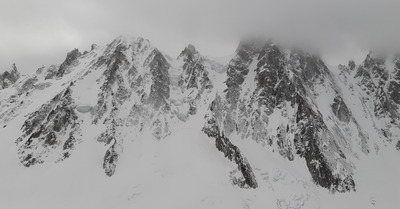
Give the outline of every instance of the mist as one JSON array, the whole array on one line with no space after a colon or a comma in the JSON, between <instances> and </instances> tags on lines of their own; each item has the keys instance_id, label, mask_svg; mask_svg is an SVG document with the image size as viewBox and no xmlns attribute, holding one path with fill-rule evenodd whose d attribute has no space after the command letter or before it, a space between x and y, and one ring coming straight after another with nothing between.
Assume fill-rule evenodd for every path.
<instances>
[{"instance_id":1,"label":"mist","mask_svg":"<svg viewBox=\"0 0 400 209\"><path fill-rule=\"evenodd\" d=\"M203 55L222 56L233 54L242 36L254 35L261 36L283 44L296 45L319 53L328 65L336 65L352 59L359 63L364 59L367 51L376 50L400 51L400 29L398 25L400 18L400 2L396 0L344 0L328 1L306 0L299 1L293 0L278 1L274 0L205 0L197 1L171 0L167 1L147 0L130 1L126 0L112 1L98 0L80 1L76 0L66 1L44 0L31 1L27 0L16 1L2 0L0 10L0 72L5 70L14 62L22 73L32 73L41 65L59 64L65 59L66 53L77 47L80 51L89 50L92 43L105 45L121 34L145 37L156 47L175 58L189 43L194 45Z\"/></svg>"}]
</instances>

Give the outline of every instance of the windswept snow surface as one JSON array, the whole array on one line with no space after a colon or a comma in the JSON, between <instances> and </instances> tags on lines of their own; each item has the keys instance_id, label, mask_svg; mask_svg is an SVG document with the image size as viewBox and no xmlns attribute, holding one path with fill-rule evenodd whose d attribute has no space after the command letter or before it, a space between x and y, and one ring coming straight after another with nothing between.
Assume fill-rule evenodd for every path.
<instances>
[{"instance_id":1,"label":"windswept snow surface","mask_svg":"<svg viewBox=\"0 0 400 209\"><path fill-rule=\"evenodd\" d=\"M1 169L0 178L2 182L0 189L0 208L14 209L25 208L58 209L67 208L207 208L333 208L396 208L400 203L400 189L398 182L393 182L400 174L398 163L399 155L396 150L387 148L378 156L372 154L367 157L362 157L355 173L355 179L358 183L356 192L331 194L325 189L318 187L313 183L303 160L296 158L293 163L284 159L277 153L273 153L250 140L243 140L237 136L233 141L241 150L253 167L260 186L256 189L242 189L232 185L228 177L236 168L234 164L229 164L221 152L216 152L213 140L197 129L202 122L202 114L198 114L171 132L174 133L160 142L151 136L141 136L125 143L125 148L115 175L111 177L105 176L101 166L105 146L94 140L84 140L69 159L61 163L47 163L28 168L21 166L15 154L17 151L13 141L0 140L0 163ZM92 139L90 124L85 124L83 138ZM2 129L2 134L13 134L13 128Z\"/></svg>"}]
</instances>

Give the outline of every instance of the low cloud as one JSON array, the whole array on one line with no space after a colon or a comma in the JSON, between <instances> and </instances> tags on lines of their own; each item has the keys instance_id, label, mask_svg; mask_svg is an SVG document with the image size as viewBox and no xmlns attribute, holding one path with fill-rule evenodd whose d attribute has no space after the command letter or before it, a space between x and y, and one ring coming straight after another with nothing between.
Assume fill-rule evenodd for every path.
<instances>
[{"instance_id":1,"label":"low cloud","mask_svg":"<svg viewBox=\"0 0 400 209\"><path fill-rule=\"evenodd\" d=\"M189 43L194 44L199 51L207 55L221 56L233 53L241 37L247 35L260 35L283 43L300 45L319 52L329 64L346 63L348 59L362 60L365 53L371 49L380 49L400 51L400 28L397 23L400 18L400 2L396 0L337 0L333 1L299 0L196 0L192 1L182 0L138 0L134 1L122 0L117 1L93 0L87 1L23 0L19 1L3 0L3 5L0 9L0 65L1 71L15 62L20 69L29 74L42 65L57 64L62 62L67 52L77 47L82 51L89 48L92 43L105 44L120 34L131 34L149 39L154 45L172 56L176 56Z\"/></svg>"}]
</instances>

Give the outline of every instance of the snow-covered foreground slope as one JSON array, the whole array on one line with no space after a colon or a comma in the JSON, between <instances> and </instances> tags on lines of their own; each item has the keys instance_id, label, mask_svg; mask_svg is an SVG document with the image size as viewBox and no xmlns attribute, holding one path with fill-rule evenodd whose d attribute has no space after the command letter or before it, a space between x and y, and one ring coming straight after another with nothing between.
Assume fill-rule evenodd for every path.
<instances>
[{"instance_id":1,"label":"snow-covered foreground slope","mask_svg":"<svg viewBox=\"0 0 400 209\"><path fill-rule=\"evenodd\" d=\"M281 208L396 208L400 203L399 163L400 155L400 95L400 58L387 59L371 54L358 67L353 63L333 70L326 67L321 58L299 50L283 49L273 43L255 39L243 40L227 65L203 56L191 44L175 59L165 55L143 38L120 36L105 47L93 45L89 52L80 53L77 49L72 50L61 65L40 68L33 75L20 75L15 65L0 77L3 83L0 92L0 178L2 182L0 189L0 208Z\"/></svg>"},{"instance_id":2,"label":"snow-covered foreground slope","mask_svg":"<svg viewBox=\"0 0 400 209\"><path fill-rule=\"evenodd\" d=\"M354 175L355 181L359 182L357 192L332 194L314 184L304 162L300 159L290 162L282 158L279 154L270 152L253 142L237 139L236 143L253 167L259 187L255 189L242 189L231 184L229 177L236 166L228 162L221 152L215 152L214 142L203 133L193 127L201 125L200 118L192 118L179 129L162 141L157 141L151 136L144 136L125 143L125 149L116 174L111 178L105 175L101 167L105 147L94 140L85 140L68 160L57 164L44 164L28 168L19 165L14 144L3 140L0 143L0 160L2 185L0 191L0 208L18 208L122 208L264 208L396 208L400 203L399 197L400 189L397 179L400 174L398 163L398 154L393 150L385 150L381 156L371 155L360 160Z\"/></svg>"}]
</instances>

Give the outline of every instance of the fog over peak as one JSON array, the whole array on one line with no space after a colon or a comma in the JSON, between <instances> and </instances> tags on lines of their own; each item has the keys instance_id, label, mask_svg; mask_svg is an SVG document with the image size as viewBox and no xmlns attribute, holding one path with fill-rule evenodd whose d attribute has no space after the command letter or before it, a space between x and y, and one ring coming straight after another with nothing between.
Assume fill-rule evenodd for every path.
<instances>
[{"instance_id":1,"label":"fog over peak","mask_svg":"<svg viewBox=\"0 0 400 209\"><path fill-rule=\"evenodd\" d=\"M62 62L67 52L77 47L82 51L90 49L92 43L103 45L110 42L120 34L127 34L144 37L161 50L175 58L190 42L201 53L214 56L222 56L233 53L242 37L249 34L262 36L281 43L297 45L319 52L328 64L333 65L344 63L351 59L361 62L368 51L375 49L393 51L400 51L400 29L397 24L400 17L400 2L396 0L341 0L329 1L307 0L287 0L283 1L273 0L195 0L191 1L179 0L136 0L132 1L124 0L115 1L95 0L82 1L74 0L69 1L41 0L34 1L24 0L19 1L3 0L0 9L0 26L3 30L0 34L0 64L1 70L15 62L22 72L31 73L42 65L57 64Z\"/></svg>"}]
</instances>

